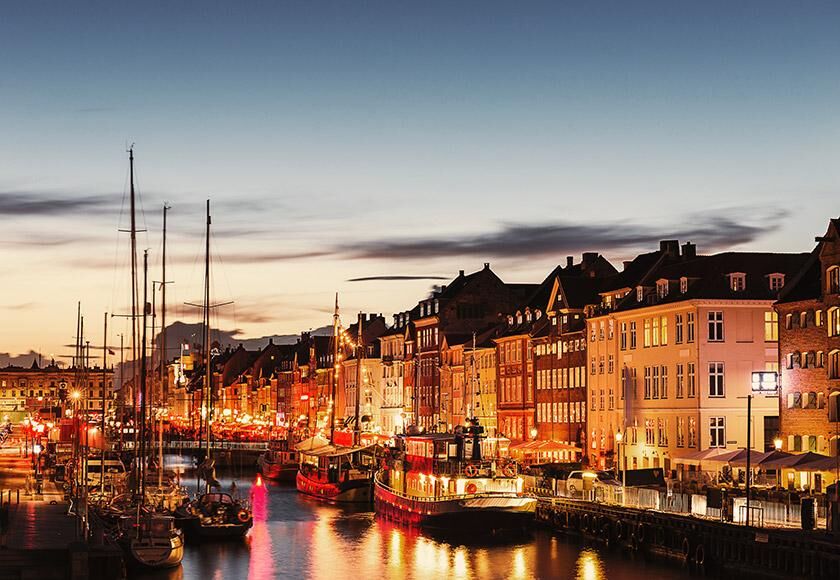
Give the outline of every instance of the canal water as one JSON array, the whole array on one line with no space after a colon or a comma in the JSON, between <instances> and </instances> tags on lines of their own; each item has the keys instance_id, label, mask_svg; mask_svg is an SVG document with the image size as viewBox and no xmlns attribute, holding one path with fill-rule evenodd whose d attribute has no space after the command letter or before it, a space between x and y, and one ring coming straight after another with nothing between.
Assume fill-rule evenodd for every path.
<instances>
[{"instance_id":1,"label":"canal water","mask_svg":"<svg viewBox=\"0 0 840 580\"><path fill-rule=\"evenodd\" d=\"M598 545L580 544L540 528L524 534L489 536L477 533L459 537L446 537L403 527L375 517L372 512L323 504L297 493L293 485L268 482L256 486L253 471L241 469L236 477L220 477L224 491L230 491L232 482L236 483L236 493L251 499L254 512L254 526L246 538L241 542L187 545L181 567L172 570L129 574L130 578L141 580L261 580L306 578L331 580L396 579L508 579L653 580L689 577L678 569L631 559ZM183 483L191 482L186 472Z\"/></svg>"}]
</instances>

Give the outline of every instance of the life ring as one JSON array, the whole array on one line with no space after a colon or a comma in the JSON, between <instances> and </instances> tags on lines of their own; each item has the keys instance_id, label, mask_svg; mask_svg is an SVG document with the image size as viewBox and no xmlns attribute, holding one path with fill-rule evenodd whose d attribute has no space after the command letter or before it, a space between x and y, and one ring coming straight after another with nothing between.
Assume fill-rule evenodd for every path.
<instances>
[{"instance_id":1,"label":"life ring","mask_svg":"<svg viewBox=\"0 0 840 580\"><path fill-rule=\"evenodd\" d=\"M467 477L476 477L478 474L478 469L473 465L471 464L466 467L465 472L465 473Z\"/></svg>"},{"instance_id":2,"label":"life ring","mask_svg":"<svg viewBox=\"0 0 840 580\"><path fill-rule=\"evenodd\" d=\"M475 494L477 491L477 485L474 483L469 483L466 487L466 492L469 494Z\"/></svg>"},{"instance_id":3,"label":"life ring","mask_svg":"<svg viewBox=\"0 0 840 580\"><path fill-rule=\"evenodd\" d=\"M695 550L695 554L694 561L697 566L703 568L705 561L705 552L703 544L698 544Z\"/></svg>"},{"instance_id":4,"label":"life ring","mask_svg":"<svg viewBox=\"0 0 840 580\"><path fill-rule=\"evenodd\" d=\"M241 523L245 523L251 518L246 510L240 510L237 514L237 518Z\"/></svg>"},{"instance_id":5,"label":"life ring","mask_svg":"<svg viewBox=\"0 0 840 580\"><path fill-rule=\"evenodd\" d=\"M503 469L503 474L507 477L513 478L516 474L516 469L514 465L512 464L506 464Z\"/></svg>"}]
</instances>

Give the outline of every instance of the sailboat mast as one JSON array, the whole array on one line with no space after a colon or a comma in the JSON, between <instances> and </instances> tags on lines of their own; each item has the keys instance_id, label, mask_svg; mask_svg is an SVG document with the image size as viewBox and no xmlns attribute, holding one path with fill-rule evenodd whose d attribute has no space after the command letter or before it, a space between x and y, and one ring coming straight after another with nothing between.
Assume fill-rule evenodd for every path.
<instances>
[{"instance_id":1,"label":"sailboat mast","mask_svg":"<svg viewBox=\"0 0 840 580\"><path fill-rule=\"evenodd\" d=\"M143 279L143 304L142 327L141 361L140 368L140 394L139 398L140 404L140 456L138 475L140 497L144 498L145 488L146 456L147 384L147 351L146 347L147 341L147 285L148 263L148 251L144 251Z\"/></svg>"},{"instance_id":2,"label":"sailboat mast","mask_svg":"<svg viewBox=\"0 0 840 580\"><path fill-rule=\"evenodd\" d=\"M357 353L356 360L357 369L356 370L356 390L354 420L354 445L360 445L360 402L362 391L362 367L364 356L363 329L363 322L364 314L360 312L358 318L358 333L356 353Z\"/></svg>"},{"instance_id":3,"label":"sailboat mast","mask_svg":"<svg viewBox=\"0 0 840 580\"><path fill-rule=\"evenodd\" d=\"M339 353L339 310L338 293L336 293L334 314L333 319L333 368L331 384L329 418L330 435L329 439L332 444L335 430L335 410L338 373L340 368Z\"/></svg>"},{"instance_id":4,"label":"sailboat mast","mask_svg":"<svg viewBox=\"0 0 840 580\"><path fill-rule=\"evenodd\" d=\"M134 393L132 408L134 421L134 449L136 458L139 440L138 436L137 413L140 403L138 396L139 390L137 367L137 362L139 357L138 346L139 333L138 328L138 292L136 222L136 198L134 180L134 159L132 146L129 150L130 174L130 228L131 304L131 322L132 336L131 340L132 360L131 366L132 386Z\"/></svg>"},{"instance_id":5,"label":"sailboat mast","mask_svg":"<svg viewBox=\"0 0 840 580\"><path fill-rule=\"evenodd\" d=\"M166 288L167 284L166 271L166 244L167 222L167 211L171 208L164 202L163 210L162 250L161 313L161 342L159 359L160 369L159 392L159 429L158 452L158 462L159 466L158 475L158 487L162 488L163 466L163 417L161 412L165 405L165 396L168 389L166 387L168 381L167 362L168 361L166 339Z\"/></svg>"},{"instance_id":6,"label":"sailboat mast","mask_svg":"<svg viewBox=\"0 0 840 580\"><path fill-rule=\"evenodd\" d=\"M101 428L101 439L102 443L101 450L102 451L100 488L103 494L105 490L105 451L106 447L105 443L106 415L107 372L107 356L108 352L107 339L108 339L107 330L108 313L106 312L104 315L103 343L102 389L101 404L102 413Z\"/></svg>"},{"instance_id":7,"label":"sailboat mast","mask_svg":"<svg viewBox=\"0 0 840 580\"><path fill-rule=\"evenodd\" d=\"M205 401L206 417L205 421L206 427L206 453L205 457L209 460L211 447L210 443L211 435L210 429L212 413L212 371L211 367L210 328L210 229L211 222L210 211L210 202L208 198L206 205L206 225L205 258L204 303L204 342L206 366L205 371Z\"/></svg>"}]
</instances>

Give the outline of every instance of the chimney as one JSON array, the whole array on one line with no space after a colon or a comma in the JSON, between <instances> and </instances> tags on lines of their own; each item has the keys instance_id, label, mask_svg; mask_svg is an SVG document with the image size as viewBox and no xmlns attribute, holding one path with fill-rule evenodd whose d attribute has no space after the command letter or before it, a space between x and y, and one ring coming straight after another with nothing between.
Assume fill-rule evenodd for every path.
<instances>
[{"instance_id":1,"label":"chimney","mask_svg":"<svg viewBox=\"0 0 840 580\"><path fill-rule=\"evenodd\" d=\"M582 261L584 265L588 265L594 262L597 258L598 253L594 252L584 252L582 255Z\"/></svg>"},{"instance_id":2,"label":"chimney","mask_svg":"<svg viewBox=\"0 0 840 580\"><path fill-rule=\"evenodd\" d=\"M441 286L441 293L445 292L447 288L447 286L448 285L444 284L442 285Z\"/></svg>"},{"instance_id":3,"label":"chimney","mask_svg":"<svg viewBox=\"0 0 840 580\"><path fill-rule=\"evenodd\" d=\"M489 262L485 262L484 264L484 268L485 270L489 270L490 268L490 264Z\"/></svg>"},{"instance_id":4,"label":"chimney","mask_svg":"<svg viewBox=\"0 0 840 580\"><path fill-rule=\"evenodd\" d=\"M465 273L466 272L462 269L463 270L459 270L459 277L464 277Z\"/></svg>"},{"instance_id":5,"label":"chimney","mask_svg":"<svg viewBox=\"0 0 840 580\"><path fill-rule=\"evenodd\" d=\"M661 240L660 243L660 252L672 257L679 257L679 240Z\"/></svg>"},{"instance_id":6,"label":"chimney","mask_svg":"<svg viewBox=\"0 0 840 580\"><path fill-rule=\"evenodd\" d=\"M573 266L573 257L571 256L567 256L566 259L566 268L572 268Z\"/></svg>"},{"instance_id":7,"label":"chimney","mask_svg":"<svg viewBox=\"0 0 840 580\"><path fill-rule=\"evenodd\" d=\"M691 259L696 258L696 245L690 242L686 242L682 247L682 254L684 258Z\"/></svg>"},{"instance_id":8,"label":"chimney","mask_svg":"<svg viewBox=\"0 0 840 580\"><path fill-rule=\"evenodd\" d=\"M626 261L623 261L623 269L625 270L629 267L632 262L633 261L628 260L624 260Z\"/></svg>"}]
</instances>

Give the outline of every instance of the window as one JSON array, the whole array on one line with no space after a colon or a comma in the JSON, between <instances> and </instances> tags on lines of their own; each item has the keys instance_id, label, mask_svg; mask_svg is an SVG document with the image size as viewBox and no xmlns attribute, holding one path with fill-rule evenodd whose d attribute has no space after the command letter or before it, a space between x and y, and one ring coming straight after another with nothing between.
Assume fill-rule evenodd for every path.
<instances>
[{"instance_id":1,"label":"window","mask_svg":"<svg viewBox=\"0 0 840 580\"><path fill-rule=\"evenodd\" d=\"M660 367L660 377L661 383L660 398L664 399L668 399L668 368L665 364Z\"/></svg>"},{"instance_id":2,"label":"window","mask_svg":"<svg viewBox=\"0 0 840 580\"><path fill-rule=\"evenodd\" d=\"M721 397L725 396L724 387L724 362L709 362L709 397Z\"/></svg>"},{"instance_id":3,"label":"window","mask_svg":"<svg viewBox=\"0 0 840 580\"><path fill-rule=\"evenodd\" d=\"M840 308L837 307L833 307L828 310L828 336L840 336Z\"/></svg>"},{"instance_id":4,"label":"window","mask_svg":"<svg viewBox=\"0 0 840 580\"><path fill-rule=\"evenodd\" d=\"M608 321L608 329L607 338L611 341L614 337L614 331L615 321L611 319L609 320Z\"/></svg>"},{"instance_id":5,"label":"window","mask_svg":"<svg viewBox=\"0 0 840 580\"><path fill-rule=\"evenodd\" d=\"M659 418L657 420L658 440L658 445L668 447L667 423L667 419Z\"/></svg>"},{"instance_id":6,"label":"window","mask_svg":"<svg viewBox=\"0 0 840 580\"><path fill-rule=\"evenodd\" d=\"M680 363L676 365L676 398L684 398L684 363Z\"/></svg>"},{"instance_id":7,"label":"window","mask_svg":"<svg viewBox=\"0 0 840 580\"><path fill-rule=\"evenodd\" d=\"M835 391L829 395L828 402L828 413L830 422L838 422L840 419L840 391Z\"/></svg>"},{"instance_id":8,"label":"window","mask_svg":"<svg viewBox=\"0 0 840 580\"><path fill-rule=\"evenodd\" d=\"M653 377L652 384L652 392L651 397L654 399L658 399L660 394L660 366L654 366L652 370Z\"/></svg>"},{"instance_id":9,"label":"window","mask_svg":"<svg viewBox=\"0 0 840 580\"><path fill-rule=\"evenodd\" d=\"M651 346L651 319L647 318L649 319L644 319L644 340L643 347L647 348Z\"/></svg>"},{"instance_id":10,"label":"window","mask_svg":"<svg viewBox=\"0 0 840 580\"><path fill-rule=\"evenodd\" d=\"M808 317L807 315L807 311L804 311L800 313L799 320L799 324L800 328L806 328L807 326L807 321Z\"/></svg>"},{"instance_id":11,"label":"window","mask_svg":"<svg viewBox=\"0 0 840 580\"><path fill-rule=\"evenodd\" d=\"M684 319L683 314L675 314L675 343L679 344L683 343L684 329Z\"/></svg>"},{"instance_id":12,"label":"window","mask_svg":"<svg viewBox=\"0 0 840 580\"><path fill-rule=\"evenodd\" d=\"M654 317L652 321L652 346L660 346L660 317Z\"/></svg>"},{"instance_id":13,"label":"window","mask_svg":"<svg viewBox=\"0 0 840 580\"><path fill-rule=\"evenodd\" d=\"M710 447L725 447L726 443L725 432L725 417L710 417Z\"/></svg>"},{"instance_id":14,"label":"window","mask_svg":"<svg viewBox=\"0 0 840 580\"><path fill-rule=\"evenodd\" d=\"M805 393L805 397L803 399L803 409L817 409L817 394L814 392Z\"/></svg>"},{"instance_id":15,"label":"window","mask_svg":"<svg viewBox=\"0 0 840 580\"><path fill-rule=\"evenodd\" d=\"M684 294L688 291L688 279L685 277L681 277L680 280L680 291L683 295Z\"/></svg>"},{"instance_id":16,"label":"window","mask_svg":"<svg viewBox=\"0 0 840 580\"><path fill-rule=\"evenodd\" d=\"M602 319L599 324L599 334L598 336L599 340L604 340L605 334L605 323Z\"/></svg>"},{"instance_id":17,"label":"window","mask_svg":"<svg viewBox=\"0 0 840 580\"><path fill-rule=\"evenodd\" d=\"M590 342L594 342L596 340L597 334L597 329L595 324L594 322L590 324Z\"/></svg>"},{"instance_id":18,"label":"window","mask_svg":"<svg viewBox=\"0 0 840 580\"><path fill-rule=\"evenodd\" d=\"M708 314L708 341L724 341L724 334L723 311L710 311Z\"/></svg>"},{"instance_id":19,"label":"window","mask_svg":"<svg viewBox=\"0 0 840 580\"><path fill-rule=\"evenodd\" d=\"M667 316L662 316L660 319L660 325L661 333L660 337L661 339L660 344L664 346L668 344L668 321Z\"/></svg>"},{"instance_id":20,"label":"window","mask_svg":"<svg viewBox=\"0 0 840 580\"><path fill-rule=\"evenodd\" d=\"M835 379L840 378L840 350L834 350L829 353L828 358L828 375L830 379Z\"/></svg>"},{"instance_id":21,"label":"window","mask_svg":"<svg viewBox=\"0 0 840 580\"><path fill-rule=\"evenodd\" d=\"M602 354L599 358L598 367L598 374L604 374L605 366L605 358Z\"/></svg>"},{"instance_id":22,"label":"window","mask_svg":"<svg viewBox=\"0 0 840 580\"><path fill-rule=\"evenodd\" d=\"M620 350L627 350L627 323L623 321L620 325Z\"/></svg>"},{"instance_id":23,"label":"window","mask_svg":"<svg viewBox=\"0 0 840 580\"><path fill-rule=\"evenodd\" d=\"M694 448L697 446L696 425L696 419L693 417L689 417L688 422L688 448Z\"/></svg>"},{"instance_id":24,"label":"window","mask_svg":"<svg viewBox=\"0 0 840 580\"><path fill-rule=\"evenodd\" d=\"M815 326L821 327L823 324L823 310L819 309L815 311L815 315L814 319L815 321Z\"/></svg>"},{"instance_id":25,"label":"window","mask_svg":"<svg viewBox=\"0 0 840 580\"><path fill-rule=\"evenodd\" d=\"M615 363L614 355L610 354L609 356L608 354L608 373L610 374L614 373Z\"/></svg>"},{"instance_id":26,"label":"window","mask_svg":"<svg viewBox=\"0 0 840 580\"><path fill-rule=\"evenodd\" d=\"M632 321L630 324L630 348L635 349L637 345L636 332L636 321Z\"/></svg>"},{"instance_id":27,"label":"window","mask_svg":"<svg viewBox=\"0 0 840 580\"><path fill-rule=\"evenodd\" d=\"M785 274L771 274L769 277L769 287L771 291L777 291L781 289L784 285L785 279Z\"/></svg>"},{"instance_id":28,"label":"window","mask_svg":"<svg viewBox=\"0 0 840 580\"><path fill-rule=\"evenodd\" d=\"M596 359L595 357L591 357L591 363L590 374L595 376L596 372Z\"/></svg>"},{"instance_id":29,"label":"window","mask_svg":"<svg viewBox=\"0 0 840 580\"><path fill-rule=\"evenodd\" d=\"M646 436L645 441L646 445L651 445L651 446L655 444L654 433L654 419L645 419L645 432Z\"/></svg>"},{"instance_id":30,"label":"window","mask_svg":"<svg viewBox=\"0 0 840 580\"><path fill-rule=\"evenodd\" d=\"M659 299L665 298L668 294L669 285L668 280L662 279L657 281L657 295Z\"/></svg>"},{"instance_id":31,"label":"window","mask_svg":"<svg viewBox=\"0 0 840 580\"><path fill-rule=\"evenodd\" d=\"M765 341L770 342L774 342L778 341L778 316L776 312L771 310L764 313L764 331Z\"/></svg>"},{"instance_id":32,"label":"window","mask_svg":"<svg viewBox=\"0 0 840 580\"><path fill-rule=\"evenodd\" d=\"M651 377L652 379L651 367L647 366L644 369L644 399L651 399Z\"/></svg>"},{"instance_id":33,"label":"window","mask_svg":"<svg viewBox=\"0 0 840 580\"><path fill-rule=\"evenodd\" d=\"M695 313L691 312L686 314L687 326L687 337L686 341L689 343L693 343L695 339Z\"/></svg>"},{"instance_id":34,"label":"window","mask_svg":"<svg viewBox=\"0 0 840 580\"><path fill-rule=\"evenodd\" d=\"M734 292L740 292L745 290L746 286L746 274L742 273L733 273L729 274L730 282L730 289Z\"/></svg>"},{"instance_id":35,"label":"window","mask_svg":"<svg viewBox=\"0 0 840 580\"><path fill-rule=\"evenodd\" d=\"M840 266L835 265L828 268L826 272L827 288L828 293L836 294L840 292Z\"/></svg>"},{"instance_id":36,"label":"window","mask_svg":"<svg viewBox=\"0 0 840 580\"><path fill-rule=\"evenodd\" d=\"M637 302L642 302L644 299L644 289L642 286L638 286L636 290L636 298Z\"/></svg>"},{"instance_id":37,"label":"window","mask_svg":"<svg viewBox=\"0 0 840 580\"><path fill-rule=\"evenodd\" d=\"M696 396L696 374L695 363L689 362L687 366L688 373L687 382L687 397L692 398Z\"/></svg>"},{"instance_id":38,"label":"window","mask_svg":"<svg viewBox=\"0 0 840 580\"><path fill-rule=\"evenodd\" d=\"M676 446L682 448L685 444L685 418L681 417L677 417L677 433Z\"/></svg>"}]
</instances>

